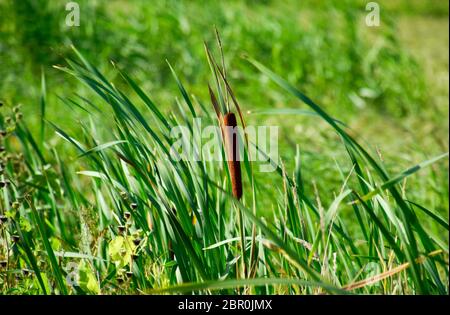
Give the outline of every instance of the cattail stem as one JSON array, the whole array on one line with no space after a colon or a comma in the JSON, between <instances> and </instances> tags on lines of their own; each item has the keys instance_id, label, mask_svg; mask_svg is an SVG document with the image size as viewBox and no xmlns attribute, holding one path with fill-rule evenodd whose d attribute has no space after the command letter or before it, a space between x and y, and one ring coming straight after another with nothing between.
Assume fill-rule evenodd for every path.
<instances>
[{"instance_id":1,"label":"cattail stem","mask_svg":"<svg viewBox=\"0 0 450 315\"><path fill-rule=\"evenodd\" d=\"M224 129L224 137L226 153L228 158L228 165L229 167L232 186L232 190L233 196L239 200L242 196L242 183L240 162L239 153L239 147L236 116L230 112L225 115L223 119Z\"/></svg>"}]
</instances>

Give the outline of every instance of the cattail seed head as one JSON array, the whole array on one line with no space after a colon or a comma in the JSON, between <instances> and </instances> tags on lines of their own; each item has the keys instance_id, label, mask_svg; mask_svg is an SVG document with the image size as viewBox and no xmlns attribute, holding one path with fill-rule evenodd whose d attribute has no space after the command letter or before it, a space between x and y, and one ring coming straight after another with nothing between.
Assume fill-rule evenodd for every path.
<instances>
[{"instance_id":1,"label":"cattail seed head","mask_svg":"<svg viewBox=\"0 0 450 315\"><path fill-rule=\"evenodd\" d=\"M242 198L242 185L241 170L239 156L239 148L236 116L230 112L225 115L223 119L223 123L225 128L224 133L224 139L226 151L228 159L228 165L229 167L232 186L232 192L234 197L238 199Z\"/></svg>"}]
</instances>

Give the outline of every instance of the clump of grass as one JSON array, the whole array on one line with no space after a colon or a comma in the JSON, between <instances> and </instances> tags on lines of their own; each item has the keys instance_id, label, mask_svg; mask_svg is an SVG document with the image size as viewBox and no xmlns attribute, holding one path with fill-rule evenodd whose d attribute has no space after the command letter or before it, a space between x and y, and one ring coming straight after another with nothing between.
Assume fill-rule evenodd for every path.
<instances>
[{"instance_id":1,"label":"clump of grass","mask_svg":"<svg viewBox=\"0 0 450 315\"><path fill-rule=\"evenodd\" d=\"M56 294L161 293L188 292L238 294L318 294L323 293L400 294L448 294L448 240L441 236L448 230L448 221L435 210L408 199L407 192L399 189L402 180L446 155L422 163L396 176L390 175L382 162L356 140L344 126L291 84L256 61L249 60L259 71L307 106L338 135L347 154L346 161L336 167L342 175L341 186L330 204L320 200L321 190L312 195L304 188L312 185L312 180L304 177L300 149L295 156L295 170L289 171L284 164L271 161L276 168L276 184L280 188L276 199L265 201L273 206L271 216L263 216L259 201L265 194L248 158L241 162L245 177L238 181L235 164L170 159L169 149L174 142L169 135L172 127L199 117L219 126L237 126L237 120L229 104L234 106L244 127L243 115L223 67L217 64L207 48L207 56L215 86L208 91L217 115L212 115L202 100L190 95L172 68L182 99L177 101L177 114L166 116L137 83L116 64L115 70L135 94L135 99L112 83L75 48L73 58L67 60L67 67L58 67L87 86L96 95L87 102L73 100L66 103L88 112L92 122L81 124L82 132L74 137L54 123L42 121L52 127L60 138L77 151L70 159L60 158L60 144L54 147L44 141L37 141L22 120L16 122L3 144L6 152L20 149L24 155L19 168L14 167L11 160L6 161L1 179L12 183L2 188L0 214L9 219L1 225L0 261L7 261L7 270L32 270L27 278L13 279L10 273L0 270L0 291L11 294L14 287L30 293ZM68 280L72 274L66 267L71 261L77 264L79 279L75 284ZM113 120L113 127L106 131L98 127L106 120ZM3 114L0 118L0 129L7 130L13 122L6 123ZM241 182L250 182L244 195ZM231 181L223 177L229 169Z\"/></svg>"}]
</instances>

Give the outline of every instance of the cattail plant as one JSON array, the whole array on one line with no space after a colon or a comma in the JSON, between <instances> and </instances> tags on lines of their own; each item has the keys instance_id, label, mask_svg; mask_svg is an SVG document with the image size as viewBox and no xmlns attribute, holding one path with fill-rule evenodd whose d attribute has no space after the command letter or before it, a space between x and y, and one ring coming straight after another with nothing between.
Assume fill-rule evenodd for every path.
<instances>
[{"instance_id":1,"label":"cattail plant","mask_svg":"<svg viewBox=\"0 0 450 315\"><path fill-rule=\"evenodd\" d=\"M237 128L237 122L236 115L232 112L230 104L230 97L239 114L242 125L245 127L245 125L241 111L227 80L226 75L226 71L221 42L218 32L216 31L217 39L221 54L221 66L218 65L211 54L205 43L205 50L211 69L214 74L219 95L219 102L210 86L208 86L212 103L218 119L219 125L221 128L223 141L229 169L233 196L240 201L243 193L239 146L239 136Z\"/></svg>"},{"instance_id":2,"label":"cattail plant","mask_svg":"<svg viewBox=\"0 0 450 315\"><path fill-rule=\"evenodd\" d=\"M221 57L221 65L219 66L205 43L205 50L210 67L214 75L218 97L217 99L210 86L208 86L211 100L221 129L225 152L227 160L232 189L232 195L238 200L242 199L243 191L239 146L239 134L237 128L237 121L235 113L231 110L230 101L239 115L240 121L243 128L245 131L245 124L241 110L236 98L228 82L227 77L221 40L218 32L216 28L216 37ZM250 276L247 271L245 241L245 226L241 210L237 207L235 207L237 214L237 221L240 239L239 245L241 253L242 261L236 264L237 275L243 278ZM252 232L252 241L251 252L254 251L256 232L255 226L253 226ZM245 132L244 137L248 146L248 144Z\"/></svg>"}]
</instances>

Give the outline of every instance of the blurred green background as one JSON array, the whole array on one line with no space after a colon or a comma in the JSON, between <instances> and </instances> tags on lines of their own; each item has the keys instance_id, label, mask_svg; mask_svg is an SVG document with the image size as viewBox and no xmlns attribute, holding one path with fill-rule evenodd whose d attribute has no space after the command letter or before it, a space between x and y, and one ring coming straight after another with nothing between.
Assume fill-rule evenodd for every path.
<instances>
[{"instance_id":1,"label":"blurred green background","mask_svg":"<svg viewBox=\"0 0 450 315\"><path fill-rule=\"evenodd\" d=\"M69 110L58 97L89 96L87 89L52 66L65 63L64 58L70 55L69 44L73 44L116 84L126 89L111 64L111 59L129 73L165 112L171 111L179 94L166 62L171 63L190 92L208 105L207 84L211 79L202 41L214 45L214 25L221 34L230 80L244 111L269 108L302 108L298 101L278 89L242 58L244 54L256 59L286 78L337 118L344 121L381 156L392 174L448 150L448 2L440 0L415 1L379 1L381 26L369 28L365 23L367 1L292 1L148 1L80 0L80 27L68 27L65 23L67 1L23 0L0 0L0 99L9 107L20 103L29 127L37 132L40 118L41 73L45 73L48 104L46 118L73 132L79 127L76 121L84 117L81 111ZM303 152L305 176L325 187L342 182L335 166L343 152L338 138L317 118L305 116L246 115L250 123L279 125L281 141L280 153L288 166L292 166L297 143ZM418 202L426 202L445 213L448 208L448 162L442 162L424 171L433 176L415 176L407 181ZM48 142L58 146L60 141L48 127Z\"/></svg>"}]
</instances>

